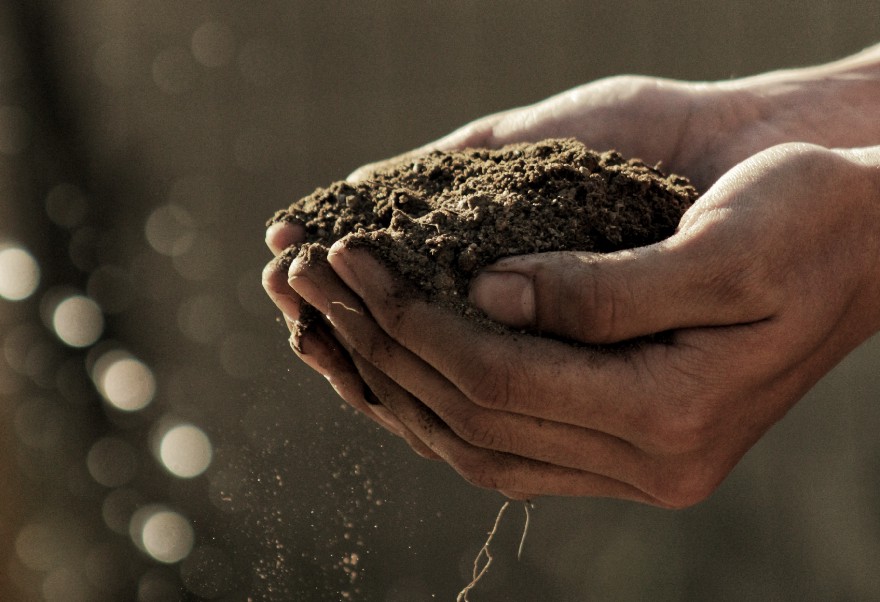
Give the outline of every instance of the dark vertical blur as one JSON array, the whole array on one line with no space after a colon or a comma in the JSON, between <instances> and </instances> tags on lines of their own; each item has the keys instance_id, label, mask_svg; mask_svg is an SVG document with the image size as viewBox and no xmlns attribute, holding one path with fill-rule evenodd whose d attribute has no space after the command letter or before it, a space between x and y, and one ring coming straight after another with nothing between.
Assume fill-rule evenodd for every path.
<instances>
[{"instance_id":1,"label":"dark vertical blur","mask_svg":"<svg viewBox=\"0 0 880 602\"><path fill-rule=\"evenodd\" d=\"M326 384L295 362L258 278L268 254L262 243L263 221L276 209L363 164L414 147L480 115L533 101L594 78L626 72L706 81L831 60L880 41L880 7L875 0L833 2L557 1L343 2L200 0L10 0L0 3L0 492L0 599L61 601L272 600L450 600L469 578L470 565L502 499L467 486L446 467L417 459L398 442L342 407ZM521 520L511 511L499 537L496 563L472 600L688 599L880 599L880 463L877 343L872 341L825 379L744 461L709 502L677 514L604 500L539 500L521 562L514 558Z\"/></svg>"}]
</instances>

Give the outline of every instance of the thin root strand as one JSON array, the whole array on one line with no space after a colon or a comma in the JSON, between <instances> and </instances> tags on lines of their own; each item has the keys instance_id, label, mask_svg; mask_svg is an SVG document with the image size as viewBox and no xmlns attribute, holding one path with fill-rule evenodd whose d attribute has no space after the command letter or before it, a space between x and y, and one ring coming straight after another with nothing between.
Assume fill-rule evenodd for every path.
<instances>
[{"instance_id":1,"label":"thin root strand","mask_svg":"<svg viewBox=\"0 0 880 602\"><path fill-rule=\"evenodd\" d=\"M488 535L486 540L475 558L473 565L472 579L456 597L456 602L471 602L468 596L470 592L486 574L493 561L493 557L490 551L490 545L496 534L503 516L510 505L510 501L505 501L499 510L492 528ZM531 502L525 501L523 505L525 513L525 522L517 553L517 561L521 558L522 552L529 526L530 520L530 510ZM485 557L485 562L480 563Z\"/></svg>"}]
</instances>

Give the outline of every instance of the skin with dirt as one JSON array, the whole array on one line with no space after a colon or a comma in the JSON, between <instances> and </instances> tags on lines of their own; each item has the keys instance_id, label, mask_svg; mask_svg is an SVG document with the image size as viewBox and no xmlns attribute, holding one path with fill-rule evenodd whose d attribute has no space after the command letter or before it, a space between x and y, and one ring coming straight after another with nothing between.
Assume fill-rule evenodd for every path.
<instances>
[{"instance_id":1,"label":"skin with dirt","mask_svg":"<svg viewBox=\"0 0 880 602\"><path fill-rule=\"evenodd\" d=\"M298 254L310 261L325 261L328 247L345 236L347 245L367 247L391 269L411 284L414 293L455 308L479 321L489 322L467 301L468 283L482 268L504 257L554 251L583 251L604 253L651 244L672 236L684 211L696 201L698 193L688 180L611 151L598 153L571 139L552 139L533 144L513 144L496 150L476 149L434 153L373 173L369 179L354 183L341 181L320 189L275 214L269 222L288 221L304 225L305 242L285 252L288 263Z\"/></svg>"}]
</instances>

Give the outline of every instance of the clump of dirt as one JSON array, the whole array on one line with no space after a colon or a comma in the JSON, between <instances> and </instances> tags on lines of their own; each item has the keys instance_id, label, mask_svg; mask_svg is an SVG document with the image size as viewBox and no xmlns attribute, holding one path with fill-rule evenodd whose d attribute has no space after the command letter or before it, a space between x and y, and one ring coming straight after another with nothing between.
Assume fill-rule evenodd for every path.
<instances>
[{"instance_id":1,"label":"clump of dirt","mask_svg":"<svg viewBox=\"0 0 880 602\"><path fill-rule=\"evenodd\" d=\"M341 181L320 189L275 214L269 223L286 220L300 222L306 229L306 243L287 252L289 258L300 252L315 260L326 256L328 246L350 233L347 244L368 247L377 257L429 299L456 307L467 315L480 313L467 303L468 283L480 269L506 256L555 251L586 251L604 253L652 244L673 234L684 211L693 204L699 194L685 177L665 173L638 160L625 158L615 151L596 152L571 139L550 139L539 143L509 145L496 150L474 149L452 152L433 152L417 159L375 172L369 180L353 183Z\"/></svg>"}]
</instances>

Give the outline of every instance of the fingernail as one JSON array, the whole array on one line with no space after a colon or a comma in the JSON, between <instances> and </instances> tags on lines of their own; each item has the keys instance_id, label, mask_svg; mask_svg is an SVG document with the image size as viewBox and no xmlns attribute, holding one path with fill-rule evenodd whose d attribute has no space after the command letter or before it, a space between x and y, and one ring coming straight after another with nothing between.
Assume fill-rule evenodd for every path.
<instances>
[{"instance_id":1,"label":"fingernail","mask_svg":"<svg viewBox=\"0 0 880 602\"><path fill-rule=\"evenodd\" d=\"M271 219L268 225L265 237L266 244L269 248L276 256L282 254L286 248L301 242L305 236L305 231L303 226L299 223L292 221L292 217L285 212L280 212Z\"/></svg>"},{"instance_id":2,"label":"fingernail","mask_svg":"<svg viewBox=\"0 0 880 602\"><path fill-rule=\"evenodd\" d=\"M303 276L296 275L289 278L288 283L296 292L310 304L316 308L320 313L325 315L329 313L329 302L320 289L309 279Z\"/></svg>"},{"instance_id":3,"label":"fingernail","mask_svg":"<svg viewBox=\"0 0 880 602\"><path fill-rule=\"evenodd\" d=\"M347 255L350 251L345 248L344 241L339 241L330 247L328 254L328 261L331 265L339 277L353 290L358 293L362 292L358 275L356 271L352 269L347 260Z\"/></svg>"},{"instance_id":4,"label":"fingernail","mask_svg":"<svg viewBox=\"0 0 880 602\"><path fill-rule=\"evenodd\" d=\"M403 437L404 427L396 417L386 408L380 405L371 405L370 408L376 418L380 420L388 430L398 436Z\"/></svg>"},{"instance_id":5,"label":"fingernail","mask_svg":"<svg viewBox=\"0 0 880 602\"><path fill-rule=\"evenodd\" d=\"M514 327L525 327L535 323L535 296L533 283L531 279L519 273L513 272L504 272L486 271L477 276L471 284L470 295L471 302L484 311L491 318Z\"/></svg>"}]
</instances>

